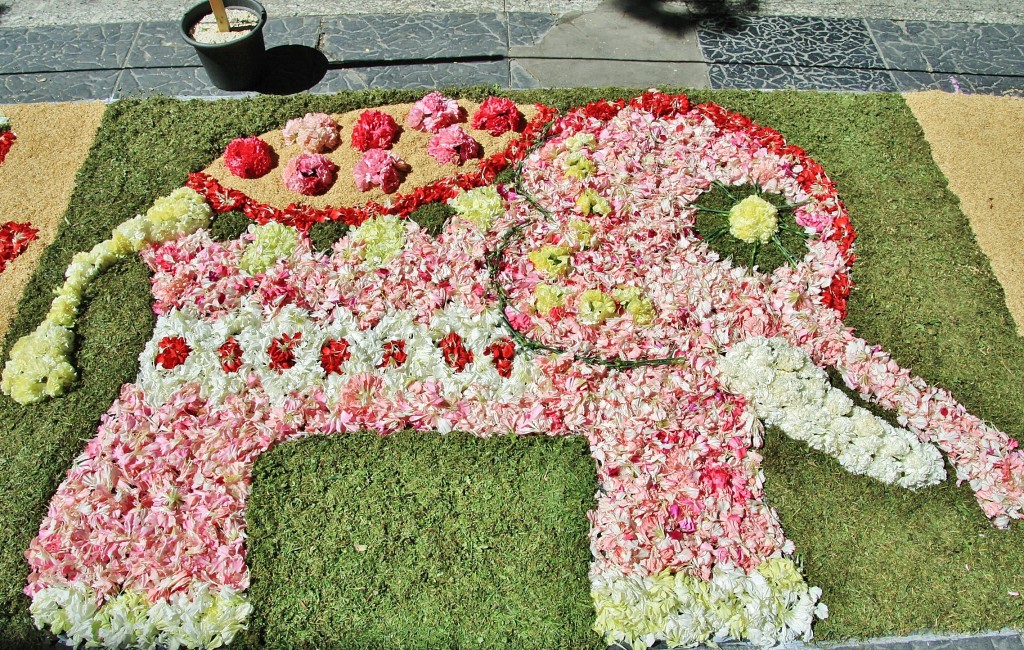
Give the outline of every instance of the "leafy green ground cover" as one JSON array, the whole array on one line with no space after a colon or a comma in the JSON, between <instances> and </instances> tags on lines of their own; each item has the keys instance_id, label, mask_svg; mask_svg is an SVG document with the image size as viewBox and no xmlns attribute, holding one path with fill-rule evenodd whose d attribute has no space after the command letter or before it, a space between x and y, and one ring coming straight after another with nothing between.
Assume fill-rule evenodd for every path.
<instances>
[{"instance_id":1,"label":"leafy green ground cover","mask_svg":"<svg viewBox=\"0 0 1024 650\"><path fill-rule=\"evenodd\" d=\"M398 436L391 439L312 439L274 449L258 463L251 513L254 616L252 629L237 645L317 646L342 623L411 645L543 647L588 647L596 643L588 627L584 515L594 479L579 441L473 441L460 437ZM712 100L776 128L822 163L837 183L860 237L849 323L867 340L882 345L918 374L949 389L975 413L1014 435L1024 434L1024 345L1015 332L999 287L909 110L899 96L700 91L692 99ZM916 494L849 475L830 459L770 431L764 452L768 495L800 553L810 583L820 585L833 614L815 629L819 638L863 637L919 630L967 631L1024 626L1024 602L1008 592L1024 592L1024 526L997 532L984 518L968 488L950 482ZM109 107L91 154L81 171L64 226L30 283L2 352L39 322L72 254L104 239L114 225L137 214L214 159L232 138L276 129L289 117L311 110L338 112L360 107L415 100L419 92L373 92L202 103L159 99L121 102ZM106 272L93 286L79 326L78 368L82 379L70 396L27 408L0 396L0 637L13 647L38 641L21 591L28 575L23 553L44 515L49 498L118 391L137 371L137 356L153 329L146 268L136 260ZM629 90L519 92L514 98L565 107L598 98L633 95ZM503 545L485 550L473 525L498 527L501 513L526 512ZM388 594L375 601L353 601L351 592L328 588L342 579L371 592L389 584ZM288 543L310 538L314 528L318 547L366 545L366 552L318 552ZM384 530L405 540L402 554L381 561ZM501 510L489 519L487 504L523 501L523 510ZM226 216L217 231L228 237L240 224ZM489 621L477 627L466 622L473 612L488 612ZM471 478L472 491L459 492L460 471ZM482 99L485 88L453 93ZM537 490L546 475L552 490ZM387 522L377 529L361 520ZM355 635L353 648L369 642Z\"/></svg>"}]
</instances>

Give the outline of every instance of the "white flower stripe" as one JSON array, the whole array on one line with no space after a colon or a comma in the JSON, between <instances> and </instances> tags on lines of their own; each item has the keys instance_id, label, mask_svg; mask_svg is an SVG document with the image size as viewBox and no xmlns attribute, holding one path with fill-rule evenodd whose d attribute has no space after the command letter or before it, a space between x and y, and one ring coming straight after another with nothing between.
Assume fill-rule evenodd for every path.
<instances>
[{"instance_id":1,"label":"white flower stripe","mask_svg":"<svg viewBox=\"0 0 1024 650\"><path fill-rule=\"evenodd\" d=\"M485 350L493 343L509 336L496 309L476 315L470 309L454 302L437 312L427 326L416 323L411 311L388 311L375 327L360 331L356 317L345 308L337 307L327 325L319 325L308 312L289 304L267 320L258 301L246 298L239 309L210 323L188 312L174 309L157 320L154 335L140 356L140 370L137 381L152 405L159 407L186 384L199 384L202 398L221 404L228 395L243 392L250 375L256 374L274 405L282 404L291 393L323 387L333 396L353 377L365 373L379 374L391 395L401 396L411 383L434 379L442 383L442 395L452 403L465 399L507 404L538 383L541 373L526 350L517 350L510 378L501 377ZM461 372L448 365L436 343L451 332L457 333L474 358ZM169 337L182 337L191 350L184 362L168 370L156 362L160 342ZM341 372L327 374L321 364L321 348L328 340L347 340L351 357L341 365ZM268 349L275 339L301 334L293 348L295 364L286 370L273 370ZM223 371L218 349L232 336L242 349L241 366L236 372ZM405 341L406 360L402 365L380 368L386 342Z\"/></svg>"},{"instance_id":2,"label":"white flower stripe","mask_svg":"<svg viewBox=\"0 0 1024 650\"><path fill-rule=\"evenodd\" d=\"M127 591L98 607L96 596L90 588L78 582L67 586L46 587L34 596L30 609L37 627L49 627L56 634L63 635L76 647L84 643L86 647L119 650L126 648L149 650L184 647L211 650L230 644L237 632L245 628L252 606L242 594L228 587L217 589L206 583L194 583L188 592L181 592L151 604L142 593Z\"/></svg>"},{"instance_id":3,"label":"white flower stripe","mask_svg":"<svg viewBox=\"0 0 1024 650\"><path fill-rule=\"evenodd\" d=\"M854 406L850 398L829 384L826 372L814 365L807 353L782 339L757 337L736 344L719 363L726 386L749 399L757 415L768 425L776 425L788 435L836 458L843 467L855 474L866 475L886 483L915 490L939 483L946 478L942 455L936 447L920 441L911 431L894 427L860 407Z\"/></svg>"}]
</instances>

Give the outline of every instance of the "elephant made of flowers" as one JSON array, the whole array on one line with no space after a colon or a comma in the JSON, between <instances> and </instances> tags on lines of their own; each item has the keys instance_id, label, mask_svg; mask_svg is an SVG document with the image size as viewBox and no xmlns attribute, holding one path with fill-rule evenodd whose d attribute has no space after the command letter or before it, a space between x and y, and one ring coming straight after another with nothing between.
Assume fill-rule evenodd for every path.
<instances>
[{"instance_id":1,"label":"elephant made of flowers","mask_svg":"<svg viewBox=\"0 0 1024 650\"><path fill-rule=\"evenodd\" d=\"M818 590L804 583L775 511L764 503L760 462L762 420L834 457L848 470L915 490L942 481L944 451L997 527L1021 516L1024 468L1015 441L969 414L952 397L899 367L884 351L857 338L842 322L853 234L834 187L819 165L774 132L711 104L692 107L685 97L649 93L628 103L599 102L561 116L519 167L516 184L472 188L449 201L457 213L437 238L396 215L370 218L338 242L329 254L314 252L304 231L277 222L253 226L237 240L219 244L203 229L212 215L206 201L190 189L180 189L116 231L110 240L75 258L46 322L16 345L2 387L24 402L59 393L74 371L67 362L81 287L106 265L136 251L152 269L157 323L135 383L126 385L56 493L27 557L32 570L27 588L37 625L90 645L216 647L229 642L246 621L245 507L255 458L278 443L312 434L409 430L586 436L598 467L599 487L590 517L595 628L609 639L644 648L661 639L676 647L729 636L763 645L810 636L813 620L828 615ZM806 240L806 254L768 273L721 259L695 227L699 199L714 187L758 189L728 213L729 237L772 246L786 210ZM900 429L880 421L828 384L823 367L837 368L849 387L898 414Z\"/></svg>"}]
</instances>

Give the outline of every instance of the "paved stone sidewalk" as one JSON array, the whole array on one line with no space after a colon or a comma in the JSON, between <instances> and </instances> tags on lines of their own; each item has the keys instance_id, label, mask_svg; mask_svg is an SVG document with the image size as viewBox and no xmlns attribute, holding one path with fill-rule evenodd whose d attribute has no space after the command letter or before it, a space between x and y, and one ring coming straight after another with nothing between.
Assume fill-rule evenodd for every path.
<instances>
[{"instance_id":1,"label":"paved stone sidewalk","mask_svg":"<svg viewBox=\"0 0 1024 650\"><path fill-rule=\"evenodd\" d=\"M1024 96L1024 25L955 23L880 19L758 16L663 19L625 11L611 0L591 12L561 15L535 12L479 12L270 17L265 34L273 65L264 92L330 92L381 87L424 88L477 84L514 88L617 85L643 88L658 85L704 88L899 91L937 88L953 92L975 92ZM66 25L0 29L0 92L6 101L105 100L148 94L207 97L232 96L211 87L193 50L181 40L176 21ZM297 82L283 88L273 83L282 79ZM295 85L304 74L308 83Z\"/></svg>"}]
</instances>

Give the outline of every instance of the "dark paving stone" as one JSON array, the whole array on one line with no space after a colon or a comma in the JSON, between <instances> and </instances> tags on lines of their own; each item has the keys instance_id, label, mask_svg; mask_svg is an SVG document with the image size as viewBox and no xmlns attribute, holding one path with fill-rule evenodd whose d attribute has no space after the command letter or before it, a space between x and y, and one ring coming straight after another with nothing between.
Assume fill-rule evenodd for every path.
<instances>
[{"instance_id":1,"label":"dark paving stone","mask_svg":"<svg viewBox=\"0 0 1024 650\"><path fill-rule=\"evenodd\" d=\"M101 25L62 26L37 27L24 29L0 29L0 73L27 73L61 71L108 70L121 68L139 28L139 23L116 23Z\"/></svg>"},{"instance_id":2,"label":"dark paving stone","mask_svg":"<svg viewBox=\"0 0 1024 650\"><path fill-rule=\"evenodd\" d=\"M359 90L380 88L395 89L436 89L455 86L476 85L495 85L509 87L509 61L486 61L481 62L435 63L408 65L359 67L329 70L323 79L311 92L326 93L344 90Z\"/></svg>"},{"instance_id":3,"label":"dark paving stone","mask_svg":"<svg viewBox=\"0 0 1024 650\"><path fill-rule=\"evenodd\" d=\"M999 634L968 637L930 639L923 637L914 637L902 639L883 639L863 642L843 643L831 647L831 650L1024 650L1024 645L1017 634Z\"/></svg>"},{"instance_id":4,"label":"dark paving stone","mask_svg":"<svg viewBox=\"0 0 1024 650\"><path fill-rule=\"evenodd\" d=\"M891 71L899 92L909 92L923 90L942 90L948 92L960 92L970 94L985 94L1024 97L1024 77L1015 77L980 75L954 74L956 75L921 72Z\"/></svg>"},{"instance_id":5,"label":"dark paving stone","mask_svg":"<svg viewBox=\"0 0 1024 650\"><path fill-rule=\"evenodd\" d=\"M70 72L54 72L38 74L22 74L0 75L0 96L7 102L29 103L42 102L93 100L106 100L111 98L119 73L118 69L104 71Z\"/></svg>"},{"instance_id":6,"label":"dark paving stone","mask_svg":"<svg viewBox=\"0 0 1024 650\"><path fill-rule=\"evenodd\" d=\"M613 86L645 89L654 86L667 85L691 88L709 88L707 67L704 63L645 61L531 59L523 58L513 60L513 82L521 87L561 88L582 86L595 88Z\"/></svg>"},{"instance_id":7,"label":"dark paving stone","mask_svg":"<svg viewBox=\"0 0 1024 650\"><path fill-rule=\"evenodd\" d=\"M128 54L125 66L131 68L169 67L180 66L195 66L200 63L195 50L182 39L177 22L152 22L143 23L133 46ZM283 45L300 45L315 48L318 42L320 26L320 17L269 18L264 29L264 38L267 49Z\"/></svg>"},{"instance_id":8,"label":"dark paving stone","mask_svg":"<svg viewBox=\"0 0 1024 650\"><path fill-rule=\"evenodd\" d=\"M770 64L784 66L827 66L841 68L860 68L881 69L884 64L862 20L771 16L767 17L738 17L727 20L714 20L701 23L697 30L701 48L708 63L750 64Z\"/></svg>"},{"instance_id":9,"label":"dark paving stone","mask_svg":"<svg viewBox=\"0 0 1024 650\"><path fill-rule=\"evenodd\" d=\"M502 14L488 13L422 13L417 14L349 15L324 18L322 50L330 62L398 61L445 59L465 57L505 56L508 46L508 27Z\"/></svg>"},{"instance_id":10,"label":"dark paving stone","mask_svg":"<svg viewBox=\"0 0 1024 650\"><path fill-rule=\"evenodd\" d=\"M197 97L242 97L254 94L250 92L235 92L223 91L212 85L204 70L200 67L192 68L145 68L125 70L118 82L113 95L114 99L157 95Z\"/></svg>"},{"instance_id":11,"label":"dark paving stone","mask_svg":"<svg viewBox=\"0 0 1024 650\"><path fill-rule=\"evenodd\" d=\"M508 43L510 47L528 47L534 45L542 40L547 33L558 23L558 14L526 12L511 12L507 15L509 38Z\"/></svg>"},{"instance_id":12,"label":"dark paving stone","mask_svg":"<svg viewBox=\"0 0 1024 650\"><path fill-rule=\"evenodd\" d=\"M714 64L709 67L711 88L718 89L793 90L812 90L858 92L895 92L897 88L888 71L847 68L834 68L739 64L735 65Z\"/></svg>"},{"instance_id":13,"label":"dark paving stone","mask_svg":"<svg viewBox=\"0 0 1024 650\"><path fill-rule=\"evenodd\" d=\"M963 73L985 75L1024 75L1024 25L996 25L911 21L867 20L867 24L889 68L900 70L945 73Z\"/></svg>"}]
</instances>

